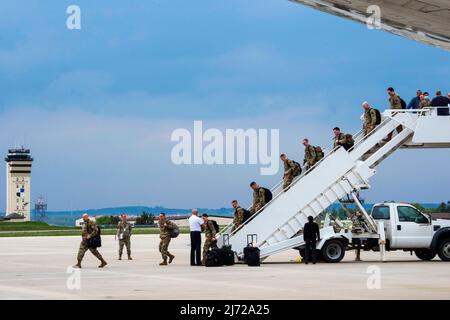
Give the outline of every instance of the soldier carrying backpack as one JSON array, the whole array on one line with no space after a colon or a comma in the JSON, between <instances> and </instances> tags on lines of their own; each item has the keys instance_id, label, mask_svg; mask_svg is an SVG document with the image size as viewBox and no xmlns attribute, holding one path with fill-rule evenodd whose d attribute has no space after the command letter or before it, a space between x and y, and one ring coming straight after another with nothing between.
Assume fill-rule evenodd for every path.
<instances>
[{"instance_id":1,"label":"soldier carrying backpack","mask_svg":"<svg viewBox=\"0 0 450 320\"><path fill-rule=\"evenodd\" d=\"M202 261L202 265L205 265L206 257L209 250L211 247L211 249L217 247L215 236L220 231L217 222L214 220L209 220L208 216L205 212L202 216L203 221L202 230L204 231L205 235L205 240L203 248Z\"/></svg>"},{"instance_id":2,"label":"soldier carrying backpack","mask_svg":"<svg viewBox=\"0 0 450 320\"><path fill-rule=\"evenodd\" d=\"M266 188L262 187L260 187L257 183L253 181L250 185L253 191L253 204L250 210L250 211L252 215L257 212L262 208L269 202L272 200L272 194L270 190Z\"/></svg>"},{"instance_id":3,"label":"soldier carrying backpack","mask_svg":"<svg viewBox=\"0 0 450 320\"><path fill-rule=\"evenodd\" d=\"M345 134L345 141L343 145L344 149L347 151L353 147L355 142L353 138L352 134Z\"/></svg>"},{"instance_id":4,"label":"soldier carrying backpack","mask_svg":"<svg viewBox=\"0 0 450 320\"><path fill-rule=\"evenodd\" d=\"M324 156L324 153L321 147L319 146L315 146L314 149L315 149L316 157L316 162L320 161Z\"/></svg>"},{"instance_id":5,"label":"soldier carrying backpack","mask_svg":"<svg viewBox=\"0 0 450 320\"><path fill-rule=\"evenodd\" d=\"M159 217L160 237L159 252L161 253L163 261L158 265L165 266L171 263L175 257L175 256L171 254L168 250L169 245L172 238L176 236L174 230L178 230L178 226L173 222L167 219L165 213L160 213Z\"/></svg>"},{"instance_id":6,"label":"soldier carrying backpack","mask_svg":"<svg viewBox=\"0 0 450 320\"><path fill-rule=\"evenodd\" d=\"M380 111L376 109L371 107L369 103L366 100L362 105L365 111L364 114L364 122L363 126L364 134L365 137L372 132L375 128L375 127L381 123L381 115Z\"/></svg>"},{"instance_id":7,"label":"soldier carrying backpack","mask_svg":"<svg viewBox=\"0 0 450 320\"><path fill-rule=\"evenodd\" d=\"M251 214L248 210L241 208L237 200L233 200L231 204L234 209L235 209L234 214L233 225L232 232L238 228L246 221L250 218Z\"/></svg>"},{"instance_id":8,"label":"soldier carrying backpack","mask_svg":"<svg viewBox=\"0 0 450 320\"><path fill-rule=\"evenodd\" d=\"M283 190L286 190L291 184L293 180L296 176L300 175L302 170L300 164L294 161L289 159L285 154L281 154L280 157L281 161L283 161L284 165L283 186Z\"/></svg>"},{"instance_id":9,"label":"soldier carrying backpack","mask_svg":"<svg viewBox=\"0 0 450 320\"><path fill-rule=\"evenodd\" d=\"M308 169L314 166L314 165L318 160L318 156L316 153L316 149L314 146L310 145L309 141L306 137L304 140L303 138L303 144L305 147L304 159L303 163L307 165L307 169ZM320 148L320 152L322 152L322 156L323 158L323 153ZM319 157L320 159L320 154Z\"/></svg>"},{"instance_id":10,"label":"soldier carrying backpack","mask_svg":"<svg viewBox=\"0 0 450 320\"><path fill-rule=\"evenodd\" d=\"M354 140L352 135L350 134L345 134L341 132L339 127L334 127L333 131L335 135L333 138L334 142L333 147L334 148L341 146L347 151L351 148L352 148L354 144Z\"/></svg>"}]
</instances>

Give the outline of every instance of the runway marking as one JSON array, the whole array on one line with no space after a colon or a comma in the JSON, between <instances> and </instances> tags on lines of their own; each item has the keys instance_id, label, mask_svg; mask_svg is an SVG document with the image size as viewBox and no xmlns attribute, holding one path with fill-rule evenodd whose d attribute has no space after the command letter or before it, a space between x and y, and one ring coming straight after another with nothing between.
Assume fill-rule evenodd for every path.
<instances>
[{"instance_id":1,"label":"runway marking","mask_svg":"<svg viewBox=\"0 0 450 320\"><path fill-rule=\"evenodd\" d=\"M11 296L11 293L15 293L31 295L35 296L34 300L35 299L48 299L50 296L56 299L60 299L63 297L69 299L76 299L80 297L76 296L78 295L65 293L60 291L56 292L54 290L34 289L26 287L20 287L0 285L0 292L4 292L6 295L2 295L2 299L8 299L8 296ZM15 299L12 296L11 299Z\"/></svg>"},{"instance_id":2,"label":"runway marking","mask_svg":"<svg viewBox=\"0 0 450 320\"><path fill-rule=\"evenodd\" d=\"M182 283L199 285L199 282L197 278L187 278L176 276L169 276L168 274L158 275L149 275L138 273L121 272L106 270L96 270L82 269L82 273L89 273L97 275L101 274L103 277L94 277L90 276L89 279L101 279L111 277L111 275L120 276L119 278L124 278L128 277L142 279L142 278L154 280L160 280L165 282L170 281L176 282L177 284ZM284 292L301 293L302 288L297 289L293 288L280 287L271 285L258 285L245 283L241 282L237 283L232 283L228 281L224 280L225 281L214 281L214 284L222 287L226 287L243 289L268 291L277 291ZM35 266L35 264L27 263L12 263L23 265ZM44 266L48 268L61 270L61 268L53 266ZM65 281L67 277L60 279ZM192 277L192 274L188 274L189 277Z\"/></svg>"},{"instance_id":3,"label":"runway marking","mask_svg":"<svg viewBox=\"0 0 450 320\"><path fill-rule=\"evenodd\" d=\"M232 289L239 288L241 293L250 292L259 292L256 295L262 294L267 291L289 293L294 297L304 297L305 289L312 288L316 288L315 284L311 281L311 276L319 278L325 274L335 276L339 276L342 284L354 277L365 278L366 274L362 272L360 273L344 274L340 272L332 272L321 270L307 270L309 274L304 274L299 280L298 287L292 288L263 284L259 285L241 282L236 283L232 283L228 281L214 281L214 284L223 288L230 288ZM84 279L123 279L127 278L142 279L147 279L168 282L168 281L183 285L199 284L198 279L186 278L180 275L174 276L166 273L162 275L149 275L140 273L122 272L107 270L100 270L82 269ZM384 289L375 292L371 291L356 294L351 291L356 287L364 286L365 282L357 283L352 282L349 286L342 288L328 288L326 296L321 292L309 292L306 298L311 299L315 297L331 299L336 298L341 298L354 299L362 295L376 298L378 295L381 299L388 289L390 291L399 288L399 285L391 286L384 286ZM300 275L302 270L281 270L271 275L263 274L263 278L280 276L287 271L291 273L297 273ZM264 280L259 278L261 274L254 273L255 277L251 273L247 281ZM61 268L56 266L43 266L47 268L61 270ZM89 295L90 291L82 290L78 294ZM35 266L35 264L27 263L11 263L15 264ZM417 280L418 279L413 275L405 279ZM304 277L308 277L308 286L303 282ZM192 277L192 273L186 273L186 277ZM66 277L62 278L55 279L65 281ZM169 294L168 292L162 292L163 296ZM229 297L228 293L220 296ZM389 277L395 279L395 274ZM348 272L348 270L340 270L343 272ZM219 277L224 273L218 273ZM43 282L48 279L42 278ZM233 276L232 273L227 275ZM92 295L97 297L100 295ZM345 279L341 276L346 276ZM34 279L27 279L31 281ZM422 293L418 292L416 295Z\"/></svg>"},{"instance_id":4,"label":"runway marking","mask_svg":"<svg viewBox=\"0 0 450 320\"><path fill-rule=\"evenodd\" d=\"M76 256L76 251L74 254L74 251L70 252L66 250L64 251L40 251L18 252L0 252L0 256L20 256L41 255L67 255ZM143 250L133 250L133 253L155 253L159 254L159 251L156 249L145 249ZM100 251L104 254L106 253L111 254L117 254L117 249L110 249L108 250L102 250ZM171 249L171 251L175 252L184 250L186 249ZM75 247L76 250L79 247Z\"/></svg>"}]
</instances>

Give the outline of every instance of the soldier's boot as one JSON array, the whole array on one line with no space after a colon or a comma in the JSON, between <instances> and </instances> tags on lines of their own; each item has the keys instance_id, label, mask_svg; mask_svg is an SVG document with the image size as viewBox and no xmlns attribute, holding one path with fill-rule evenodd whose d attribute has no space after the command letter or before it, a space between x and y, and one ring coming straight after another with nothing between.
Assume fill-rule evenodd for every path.
<instances>
[{"instance_id":1,"label":"soldier's boot","mask_svg":"<svg viewBox=\"0 0 450 320\"><path fill-rule=\"evenodd\" d=\"M172 263L173 259L174 261L175 256L170 254L169 257L169 263L168 261L169 264Z\"/></svg>"},{"instance_id":2,"label":"soldier's boot","mask_svg":"<svg viewBox=\"0 0 450 320\"><path fill-rule=\"evenodd\" d=\"M131 256L132 255L128 255L128 260L133 260Z\"/></svg>"},{"instance_id":3,"label":"soldier's boot","mask_svg":"<svg viewBox=\"0 0 450 320\"><path fill-rule=\"evenodd\" d=\"M98 267L98 268L102 268L106 266L107 264L107 262L103 259L101 259L101 263Z\"/></svg>"},{"instance_id":4,"label":"soldier's boot","mask_svg":"<svg viewBox=\"0 0 450 320\"><path fill-rule=\"evenodd\" d=\"M168 265L167 260L165 259L158 265L163 266L164 266Z\"/></svg>"},{"instance_id":5,"label":"soldier's boot","mask_svg":"<svg viewBox=\"0 0 450 320\"><path fill-rule=\"evenodd\" d=\"M120 254L118 260L122 260L122 256Z\"/></svg>"},{"instance_id":6,"label":"soldier's boot","mask_svg":"<svg viewBox=\"0 0 450 320\"><path fill-rule=\"evenodd\" d=\"M81 260L78 260L77 264L72 267L75 268L80 268L81 269L82 268L81 264Z\"/></svg>"}]
</instances>

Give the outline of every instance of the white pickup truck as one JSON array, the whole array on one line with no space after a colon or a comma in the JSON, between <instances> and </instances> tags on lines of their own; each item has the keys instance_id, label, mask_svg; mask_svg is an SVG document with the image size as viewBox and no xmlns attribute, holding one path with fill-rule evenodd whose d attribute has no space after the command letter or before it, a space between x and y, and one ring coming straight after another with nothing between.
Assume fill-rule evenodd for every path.
<instances>
[{"instance_id":1,"label":"white pickup truck","mask_svg":"<svg viewBox=\"0 0 450 320\"><path fill-rule=\"evenodd\" d=\"M346 229L336 232L332 226L321 228L321 240L317 245L317 249L320 257L327 262L338 262L342 260L345 254L345 251L359 247L364 251L372 250L376 251L380 250L380 238L385 238L384 242L386 251L401 250L414 252L419 259L424 260L432 260L437 254L442 261L450 261L450 220L440 219L433 219L428 215L417 210L413 205L405 203L387 202L374 205L368 217L373 225L377 225L379 221L383 221L384 225L384 235L380 229L376 232L358 232ZM304 249L299 246L300 254L304 257Z\"/></svg>"}]
</instances>

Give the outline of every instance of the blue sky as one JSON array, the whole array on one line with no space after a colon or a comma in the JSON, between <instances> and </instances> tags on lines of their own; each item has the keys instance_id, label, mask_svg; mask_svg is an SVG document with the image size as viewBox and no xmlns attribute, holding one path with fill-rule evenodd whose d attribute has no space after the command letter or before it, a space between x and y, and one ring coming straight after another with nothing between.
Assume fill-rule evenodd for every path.
<instances>
[{"instance_id":1,"label":"blue sky","mask_svg":"<svg viewBox=\"0 0 450 320\"><path fill-rule=\"evenodd\" d=\"M250 198L248 182L255 179L270 187L281 177L259 177L259 166L174 166L170 160L170 133L177 128L192 128L193 120L202 120L207 128L280 128L281 150L299 161L304 155L297 138L309 136L315 144L330 145L332 129L337 124L349 133L360 129L361 101L368 100L380 109L387 107L386 87L392 85L408 101L417 89L449 91L450 58L447 52L399 37L283 0L109 1L17 1L0 3L0 145L2 150L23 142L32 149L35 159L32 181L33 200L40 194L47 196L51 210L90 208L125 205L160 205L174 207L225 207L233 197L248 205ZM449 199L450 175L443 170L450 156L449 150L399 151L382 164L372 182L373 188L364 195L369 200L441 201ZM71 4L80 5L82 15L82 30L66 29L66 7ZM0 208L5 206L5 198L0 196ZM0 184L0 194L4 194L4 184ZM4 171L0 171L0 180L4 180Z\"/></svg>"}]
</instances>

